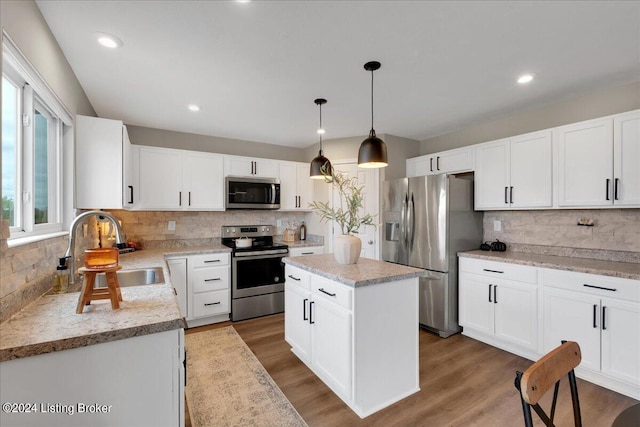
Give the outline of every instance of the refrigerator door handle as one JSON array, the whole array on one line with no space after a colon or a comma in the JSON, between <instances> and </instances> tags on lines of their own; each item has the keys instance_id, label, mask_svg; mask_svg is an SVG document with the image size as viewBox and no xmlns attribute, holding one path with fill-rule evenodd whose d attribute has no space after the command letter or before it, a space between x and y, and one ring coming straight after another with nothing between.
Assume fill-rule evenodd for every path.
<instances>
[{"instance_id":1,"label":"refrigerator door handle","mask_svg":"<svg viewBox=\"0 0 640 427\"><path fill-rule=\"evenodd\" d=\"M405 247L407 246L407 234L406 230L407 224L407 220L406 215L407 217L408 194L405 194L402 203L401 213L400 226L400 238L402 242Z\"/></svg>"},{"instance_id":2,"label":"refrigerator door handle","mask_svg":"<svg viewBox=\"0 0 640 427\"><path fill-rule=\"evenodd\" d=\"M415 206L413 194L412 193L409 202L408 215L408 223L410 226L408 230L409 240L409 247L413 247L415 230Z\"/></svg>"}]
</instances>

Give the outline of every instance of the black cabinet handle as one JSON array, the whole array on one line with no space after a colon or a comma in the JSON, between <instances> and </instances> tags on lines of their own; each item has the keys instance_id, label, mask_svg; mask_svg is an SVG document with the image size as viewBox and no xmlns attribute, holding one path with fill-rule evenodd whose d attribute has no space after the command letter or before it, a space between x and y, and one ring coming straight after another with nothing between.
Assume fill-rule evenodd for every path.
<instances>
[{"instance_id":1,"label":"black cabinet handle","mask_svg":"<svg viewBox=\"0 0 640 427\"><path fill-rule=\"evenodd\" d=\"M597 328L596 316L597 314L597 306L595 303L593 306L593 328Z\"/></svg>"},{"instance_id":2,"label":"black cabinet handle","mask_svg":"<svg viewBox=\"0 0 640 427\"><path fill-rule=\"evenodd\" d=\"M619 200L619 196L618 192L619 186L619 178L615 178L614 181L614 200Z\"/></svg>"},{"instance_id":3,"label":"black cabinet handle","mask_svg":"<svg viewBox=\"0 0 640 427\"><path fill-rule=\"evenodd\" d=\"M606 330L606 306L603 306L602 309L602 321L601 319L602 326L602 330Z\"/></svg>"},{"instance_id":4,"label":"black cabinet handle","mask_svg":"<svg viewBox=\"0 0 640 427\"><path fill-rule=\"evenodd\" d=\"M610 191L610 179L606 179L606 200L610 200L609 189Z\"/></svg>"},{"instance_id":5,"label":"black cabinet handle","mask_svg":"<svg viewBox=\"0 0 640 427\"><path fill-rule=\"evenodd\" d=\"M513 186L511 186L510 189L510 203L513 204Z\"/></svg>"},{"instance_id":6,"label":"black cabinet handle","mask_svg":"<svg viewBox=\"0 0 640 427\"><path fill-rule=\"evenodd\" d=\"M505 186L504 197L504 203L507 204L508 204L508 187Z\"/></svg>"},{"instance_id":7,"label":"black cabinet handle","mask_svg":"<svg viewBox=\"0 0 640 427\"><path fill-rule=\"evenodd\" d=\"M130 191L130 197L128 202L129 204L133 204L134 202L134 191L133 186L129 185L128 187Z\"/></svg>"},{"instance_id":8,"label":"black cabinet handle","mask_svg":"<svg viewBox=\"0 0 640 427\"><path fill-rule=\"evenodd\" d=\"M309 323L311 324L315 324L315 322L313 319L313 305L316 303L313 301L311 301L309 305Z\"/></svg>"},{"instance_id":9,"label":"black cabinet handle","mask_svg":"<svg viewBox=\"0 0 640 427\"><path fill-rule=\"evenodd\" d=\"M331 293L327 291L322 288L319 288L318 290L323 293L329 296L334 297L337 295L335 293Z\"/></svg>"},{"instance_id":10,"label":"black cabinet handle","mask_svg":"<svg viewBox=\"0 0 640 427\"><path fill-rule=\"evenodd\" d=\"M209 306L221 304L221 303L219 300L218 302L210 303L205 303L204 306Z\"/></svg>"},{"instance_id":11,"label":"black cabinet handle","mask_svg":"<svg viewBox=\"0 0 640 427\"><path fill-rule=\"evenodd\" d=\"M288 277L294 280L299 281L302 279L298 278L297 278L291 275L288 275Z\"/></svg>"},{"instance_id":12,"label":"black cabinet handle","mask_svg":"<svg viewBox=\"0 0 640 427\"><path fill-rule=\"evenodd\" d=\"M610 291L614 292L618 290L615 288L611 288L596 286L595 285L583 284L584 287L592 288L602 290Z\"/></svg>"},{"instance_id":13,"label":"black cabinet handle","mask_svg":"<svg viewBox=\"0 0 640 427\"><path fill-rule=\"evenodd\" d=\"M436 169L439 171L440 170L439 163L440 156L437 156L436 161Z\"/></svg>"},{"instance_id":14,"label":"black cabinet handle","mask_svg":"<svg viewBox=\"0 0 640 427\"><path fill-rule=\"evenodd\" d=\"M183 205L182 204L182 193L180 190L179 195L179 206Z\"/></svg>"},{"instance_id":15,"label":"black cabinet handle","mask_svg":"<svg viewBox=\"0 0 640 427\"><path fill-rule=\"evenodd\" d=\"M430 158L430 172L433 172L433 158Z\"/></svg>"},{"instance_id":16,"label":"black cabinet handle","mask_svg":"<svg viewBox=\"0 0 640 427\"><path fill-rule=\"evenodd\" d=\"M489 302L493 302L492 299L492 286L494 285L490 284L489 285L489 289L488 300Z\"/></svg>"},{"instance_id":17,"label":"black cabinet handle","mask_svg":"<svg viewBox=\"0 0 640 427\"><path fill-rule=\"evenodd\" d=\"M498 300L497 302L497 285L494 285L493 293L494 297L494 304L497 304Z\"/></svg>"},{"instance_id":18,"label":"black cabinet handle","mask_svg":"<svg viewBox=\"0 0 640 427\"><path fill-rule=\"evenodd\" d=\"M188 195L188 206L191 206L191 193L189 190Z\"/></svg>"},{"instance_id":19,"label":"black cabinet handle","mask_svg":"<svg viewBox=\"0 0 640 427\"><path fill-rule=\"evenodd\" d=\"M303 301L303 320L305 321L309 320L306 310L307 304L307 302L310 300L306 298Z\"/></svg>"},{"instance_id":20,"label":"black cabinet handle","mask_svg":"<svg viewBox=\"0 0 640 427\"><path fill-rule=\"evenodd\" d=\"M216 260L205 260L204 263L214 263L222 261L219 259L214 259Z\"/></svg>"},{"instance_id":21,"label":"black cabinet handle","mask_svg":"<svg viewBox=\"0 0 640 427\"><path fill-rule=\"evenodd\" d=\"M310 255L314 254L314 252L302 252L301 255Z\"/></svg>"},{"instance_id":22,"label":"black cabinet handle","mask_svg":"<svg viewBox=\"0 0 640 427\"><path fill-rule=\"evenodd\" d=\"M187 384L187 351L185 348L184 353L184 358L183 362L184 370L184 385L186 388Z\"/></svg>"},{"instance_id":23,"label":"black cabinet handle","mask_svg":"<svg viewBox=\"0 0 640 427\"><path fill-rule=\"evenodd\" d=\"M204 282L218 281L222 279L220 278L213 278L209 279L205 279Z\"/></svg>"},{"instance_id":24,"label":"black cabinet handle","mask_svg":"<svg viewBox=\"0 0 640 427\"><path fill-rule=\"evenodd\" d=\"M501 271L488 269L483 269L483 271L502 274L505 272Z\"/></svg>"}]
</instances>

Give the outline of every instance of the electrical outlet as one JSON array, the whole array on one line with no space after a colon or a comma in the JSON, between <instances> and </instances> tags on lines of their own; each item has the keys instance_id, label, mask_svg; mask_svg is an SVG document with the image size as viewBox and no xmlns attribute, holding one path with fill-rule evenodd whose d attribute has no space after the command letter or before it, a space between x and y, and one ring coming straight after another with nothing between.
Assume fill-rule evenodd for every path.
<instances>
[{"instance_id":1,"label":"electrical outlet","mask_svg":"<svg viewBox=\"0 0 640 427\"><path fill-rule=\"evenodd\" d=\"M86 224L83 224L83 238L87 238L88 234L88 224L84 223Z\"/></svg>"},{"instance_id":2,"label":"electrical outlet","mask_svg":"<svg viewBox=\"0 0 640 427\"><path fill-rule=\"evenodd\" d=\"M171 231L175 231L176 227L176 221L172 220L168 221L168 230Z\"/></svg>"},{"instance_id":3,"label":"electrical outlet","mask_svg":"<svg viewBox=\"0 0 640 427\"><path fill-rule=\"evenodd\" d=\"M282 220L280 219L279 218L276 222L276 224L278 228L282 227Z\"/></svg>"},{"instance_id":4,"label":"electrical outlet","mask_svg":"<svg viewBox=\"0 0 640 427\"><path fill-rule=\"evenodd\" d=\"M493 221L494 231L501 231L502 229L501 225L501 221L499 220L495 220Z\"/></svg>"}]
</instances>

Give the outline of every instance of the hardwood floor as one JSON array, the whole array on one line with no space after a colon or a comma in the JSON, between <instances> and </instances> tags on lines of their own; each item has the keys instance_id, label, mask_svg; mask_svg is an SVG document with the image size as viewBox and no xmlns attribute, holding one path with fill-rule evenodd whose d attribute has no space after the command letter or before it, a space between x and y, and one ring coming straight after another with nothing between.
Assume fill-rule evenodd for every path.
<instances>
[{"instance_id":1,"label":"hardwood floor","mask_svg":"<svg viewBox=\"0 0 640 427\"><path fill-rule=\"evenodd\" d=\"M284 316L280 314L234 323L227 322L188 330L187 334L229 325L234 327L310 427L351 426L433 426L524 426L519 398L513 384L516 370L525 370L532 362L461 335L456 335L444 340L426 331L420 330L420 391L397 403L362 420L354 413L290 351L290 347L284 340ZM578 385L583 423L585 427L610 426L615 417L626 408L638 402L633 399L578 379ZM562 381L556 417L556 426L573 426L573 420L567 382ZM547 410L551 395L541 405ZM534 414L535 425L542 425Z\"/></svg>"}]
</instances>

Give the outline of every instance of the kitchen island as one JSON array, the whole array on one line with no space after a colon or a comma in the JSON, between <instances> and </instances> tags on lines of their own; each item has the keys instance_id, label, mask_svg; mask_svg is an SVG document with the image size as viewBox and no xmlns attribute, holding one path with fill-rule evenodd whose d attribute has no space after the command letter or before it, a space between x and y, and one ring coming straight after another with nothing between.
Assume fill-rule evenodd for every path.
<instances>
[{"instance_id":1,"label":"kitchen island","mask_svg":"<svg viewBox=\"0 0 640 427\"><path fill-rule=\"evenodd\" d=\"M419 330L418 305L418 278L425 274L424 270L363 258L353 265L339 265L332 254L283 258L286 265L285 300L285 339L292 347L292 352L304 363L358 415L364 418L418 391L419 383L418 334Z\"/></svg>"}]
</instances>

